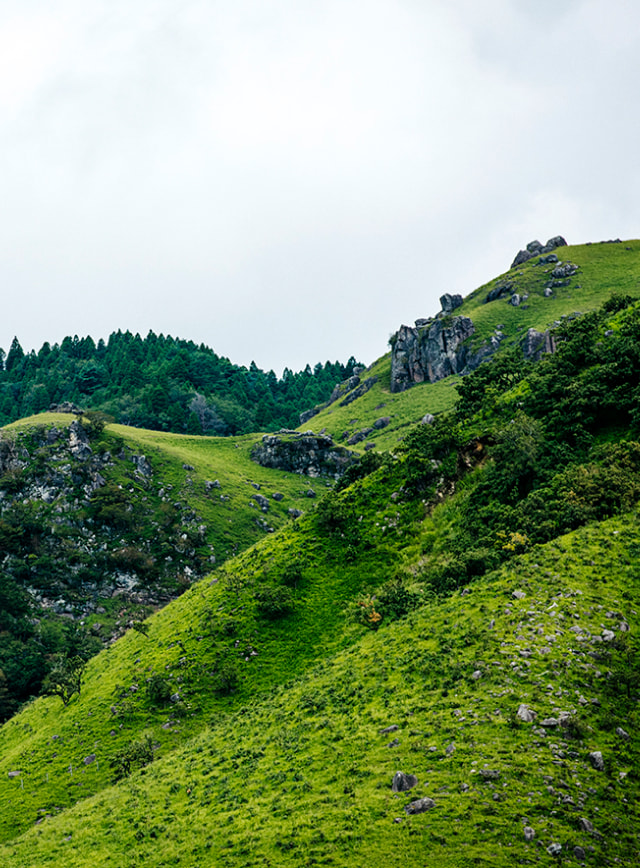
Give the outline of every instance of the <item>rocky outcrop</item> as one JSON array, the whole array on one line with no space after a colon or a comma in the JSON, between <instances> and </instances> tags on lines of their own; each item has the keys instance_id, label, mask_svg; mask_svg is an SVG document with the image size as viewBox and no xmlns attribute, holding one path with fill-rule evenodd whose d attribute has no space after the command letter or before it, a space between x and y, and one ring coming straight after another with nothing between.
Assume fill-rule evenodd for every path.
<instances>
[{"instance_id":1,"label":"rocky outcrop","mask_svg":"<svg viewBox=\"0 0 640 868\"><path fill-rule=\"evenodd\" d=\"M418 383L435 382L455 373L461 373L466 369L469 350L464 342L476 331L472 320L463 316L444 319L438 318L422 329L402 325L394 339L392 351L391 392L401 392Z\"/></svg>"},{"instance_id":2,"label":"rocky outcrop","mask_svg":"<svg viewBox=\"0 0 640 868\"><path fill-rule=\"evenodd\" d=\"M453 295L446 293L440 297L440 301L442 312L446 314L451 313L463 304L463 299L462 295L458 294Z\"/></svg>"},{"instance_id":3,"label":"rocky outcrop","mask_svg":"<svg viewBox=\"0 0 640 868\"><path fill-rule=\"evenodd\" d=\"M513 268L526 262L536 256L547 254L559 247L566 246L568 242L561 236L555 236L547 241L544 246L537 240L531 242L527 245L525 250L520 250L514 259L510 267Z\"/></svg>"},{"instance_id":4,"label":"rocky outcrop","mask_svg":"<svg viewBox=\"0 0 640 868\"><path fill-rule=\"evenodd\" d=\"M524 357L529 360L538 361L543 354L556 352L556 343L552 333L548 330L540 332L533 328L529 328L525 337L521 345Z\"/></svg>"},{"instance_id":5,"label":"rocky outcrop","mask_svg":"<svg viewBox=\"0 0 640 868\"><path fill-rule=\"evenodd\" d=\"M359 457L356 453L336 445L329 435L316 435L311 432L301 434L294 431L285 431L274 434L266 434L253 449L250 457L261 466L293 472L311 477L326 476L338 479L350 465L359 462Z\"/></svg>"}]
</instances>

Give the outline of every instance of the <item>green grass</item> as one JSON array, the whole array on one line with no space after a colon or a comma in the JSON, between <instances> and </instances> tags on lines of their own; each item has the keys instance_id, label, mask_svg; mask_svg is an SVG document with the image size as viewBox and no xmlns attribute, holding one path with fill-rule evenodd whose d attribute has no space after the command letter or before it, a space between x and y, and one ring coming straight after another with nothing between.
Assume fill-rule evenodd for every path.
<instances>
[{"instance_id":1,"label":"green grass","mask_svg":"<svg viewBox=\"0 0 640 868\"><path fill-rule=\"evenodd\" d=\"M593 847L589 864L638 864L637 712L619 689L621 651L591 639L610 625L620 637L621 615L636 636L640 589L636 580L640 541L635 515L583 529L536 550L471 586L469 593L423 607L407 618L376 632L363 632L356 645L325 658L298 680L246 701L243 708L211 714L207 728L167 756L164 745L176 735L163 729L157 760L148 768L59 814L44 795L44 775L67 777L59 788L88 794L100 773L95 763L84 767L80 757L91 748L104 763L102 742L90 744L88 706L75 709L75 728L63 737L74 745L74 775L50 762L30 770L29 727L37 728L53 750L59 748L50 735L61 730L59 716L32 708L7 727L11 734L22 733L21 777L10 780L2 768L3 819L19 808L32 827L0 848L0 862L10 868L61 863L72 866L192 865L388 865L389 852L409 866L513 865L525 860L553 864L545 849L554 841L563 844L564 864L576 864L573 846ZM566 710L576 715L575 733L514 722L519 703L528 703L538 714L538 722ZM397 769L417 775L418 785L408 793L392 794L391 781ZM435 808L409 818L402 809L413 799L432 797ZM595 749L604 753L605 772L593 770L587 755ZM589 818L602 838L581 831L579 817ZM591 637L582 643L570 628L578 624ZM107 715L94 696L92 718ZM534 842L524 841L523 826L535 828ZM481 778L484 767L499 773L497 780ZM615 734L616 725L632 733L628 741ZM127 654L143 654L139 637ZM393 723L400 728L387 736L379 731Z\"/></svg>"}]
</instances>

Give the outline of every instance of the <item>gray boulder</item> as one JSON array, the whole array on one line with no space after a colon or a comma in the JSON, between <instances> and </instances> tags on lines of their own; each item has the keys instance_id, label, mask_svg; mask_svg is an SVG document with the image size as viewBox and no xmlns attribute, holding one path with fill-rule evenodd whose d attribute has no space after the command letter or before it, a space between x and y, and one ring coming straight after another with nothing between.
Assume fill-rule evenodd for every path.
<instances>
[{"instance_id":1,"label":"gray boulder","mask_svg":"<svg viewBox=\"0 0 640 868\"><path fill-rule=\"evenodd\" d=\"M405 806L404 810L409 815L414 815L423 813L435 806L434 800L430 798L423 798L413 801Z\"/></svg>"},{"instance_id":2,"label":"gray boulder","mask_svg":"<svg viewBox=\"0 0 640 868\"><path fill-rule=\"evenodd\" d=\"M529 328L521 344L524 357L529 360L536 361L540 359L543 354L550 353L555 353L556 349L555 339L549 330L543 332L539 332L533 328Z\"/></svg>"},{"instance_id":3,"label":"gray boulder","mask_svg":"<svg viewBox=\"0 0 640 868\"><path fill-rule=\"evenodd\" d=\"M522 721L529 723L534 721L537 716L537 713L531 709L528 705L524 704L520 704L516 713L516 717Z\"/></svg>"},{"instance_id":4,"label":"gray boulder","mask_svg":"<svg viewBox=\"0 0 640 868\"><path fill-rule=\"evenodd\" d=\"M600 771L604 771L605 767L602 753L599 751L594 751L588 754L588 758L591 764L594 769Z\"/></svg>"},{"instance_id":5,"label":"gray boulder","mask_svg":"<svg viewBox=\"0 0 640 868\"><path fill-rule=\"evenodd\" d=\"M416 786L418 782L418 778L414 775L399 771L394 774L392 785L392 792L405 792Z\"/></svg>"},{"instance_id":6,"label":"gray boulder","mask_svg":"<svg viewBox=\"0 0 640 868\"><path fill-rule=\"evenodd\" d=\"M258 505L262 511L266 513L269 509L270 503L267 497L260 494L254 494L251 499L255 501Z\"/></svg>"},{"instance_id":7,"label":"gray boulder","mask_svg":"<svg viewBox=\"0 0 640 868\"><path fill-rule=\"evenodd\" d=\"M451 312L459 307L463 304L463 296L458 294L453 295L446 293L440 297L441 310L446 314Z\"/></svg>"}]
</instances>

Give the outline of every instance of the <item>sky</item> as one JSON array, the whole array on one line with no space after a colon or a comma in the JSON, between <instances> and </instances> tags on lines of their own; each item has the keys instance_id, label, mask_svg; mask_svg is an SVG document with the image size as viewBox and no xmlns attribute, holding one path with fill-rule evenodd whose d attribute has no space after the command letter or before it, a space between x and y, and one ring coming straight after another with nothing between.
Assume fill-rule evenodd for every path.
<instances>
[{"instance_id":1,"label":"sky","mask_svg":"<svg viewBox=\"0 0 640 868\"><path fill-rule=\"evenodd\" d=\"M26 351L73 334L105 338L114 330L163 333L204 343L234 362L277 371L354 357L368 365L386 351L388 338L402 324L437 313L443 292L465 294L507 270L519 248L561 234L571 243L640 237L640 95L640 4L635 0L140 0L2 0L0 7L0 285L5 308L0 319L0 346L7 350L15 334Z\"/></svg>"}]
</instances>

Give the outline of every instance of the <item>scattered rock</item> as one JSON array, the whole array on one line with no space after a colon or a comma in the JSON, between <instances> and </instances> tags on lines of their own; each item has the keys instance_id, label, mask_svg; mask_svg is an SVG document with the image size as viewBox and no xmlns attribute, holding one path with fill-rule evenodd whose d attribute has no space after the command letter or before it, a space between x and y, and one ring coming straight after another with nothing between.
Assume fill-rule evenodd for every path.
<instances>
[{"instance_id":1,"label":"scattered rock","mask_svg":"<svg viewBox=\"0 0 640 868\"><path fill-rule=\"evenodd\" d=\"M588 754L588 758L591 763L592 767L596 770L600 771L604 771L605 766L602 754L600 751L594 751Z\"/></svg>"},{"instance_id":2,"label":"scattered rock","mask_svg":"<svg viewBox=\"0 0 640 868\"><path fill-rule=\"evenodd\" d=\"M432 414L428 413L423 416L421 420L421 424L428 425L434 424L435 418Z\"/></svg>"},{"instance_id":3,"label":"scattered rock","mask_svg":"<svg viewBox=\"0 0 640 868\"><path fill-rule=\"evenodd\" d=\"M391 417L385 416L386 417L381 417L375 420L373 424L373 428L377 430L383 429L389 425L391 421Z\"/></svg>"},{"instance_id":4,"label":"scattered rock","mask_svg":"<svg viewBox=\"0 0 640 868\"><path fill-rule=\"evenodd\" d=\"M586 860L586 852L582 847L578 846L574 846L573 851L575 857L579 860Z\"/></svg>"},{"instance_id":5,"label":"scattered rock","mask_svg":"<svg viewBox=\"0 0 640 868\"><path fill-rule=\"evenodd\" d=\"M388 748L398 747L400 743L398 738L395 738L385 746Z\"/></svg>"},{"instance_id":6,"label":"scattered rock","mask_svg":"<svg viewBox=\"0 0 640 868\"><path fill-rule=\"evenodd\" d=\"M522 301L521 296L517 293L513 293L510 298L508 303L515 307L518 307Z\"/></svg>"},{"instance_id":7,"label":"scattered rock","mask_svg":"<svg viewBox=\"0 0 640 868\"><path fill-rule=\"evenodd\" d=\"M479 770L480 776L485 780L497 780L500 776L500 771L496 770L484 768Z\"/></svg>"},{"instance_id":8,"label":"scattered rock","mask_svg":"<svg viewBox=\"0 0 640 868\"><path fill-rule=\"evenodd\" d=\"M555 353L556 349L555 339L549 330L543 332L539 332L533 328L529 328L526 335L521 344L523 354L526 359L536 361L540 359L543 354L551 353Z\"/></svg>"},{"instance_id":9,"label":"scattered rock","mask_svg":"<svg viewBox=\"0 0 640 868\"><path fill-rule=\"evenodd\" d=\"M208 493L214 489L219 489L222 487L218 479L211 481L205 481L205 489Z\"/></svg>"},{"instance_id":10,"label":"scattered rock","mask_svg":"<svg viewBox=\"0 0 640 868\"><path fill-rule=\"evenodd\" d=\"M408 804L404 809L407 814L412 815L423 813L435 806L435 802L430 798L421 798L423 799L416 800Z\"/></svg>"},{"instance_id":11,"label":"scattered rock","mask_svg":"<svg viewBox=\"0 0 640 868\"><path fill-rule=\"evenodd\" d=\"M467 369L470 355L466 340L475 333L475 327L471 319L460 315L444 319L436 319L424 330L402 325L394 337L392 349L391 392L401 392L418 383L438 381L454 373L461 373Z\"/></svg>"},{"instance_id":12,"label":"scattered rock","mask_svg":"<svg viewBox=\"0 0 640 868\"><path fill-rule=\"evenodd\" d=\"M535 832L533 828L529 826L525 826L523 831L525 842L529 842L533 840L535 836Z\"/></svg>"},{"instance_id":13,"label":"scattered rock","mask_svg":"<svg viewBox=\"0 0 640 868\"><path fill-rule=\"evenodd\" d=\"M191 465L187 463L183 463L182 468L187 471L193 471L195 470L194 466Z\"/></svg>"},{"instance_id":14,"label":"scattered rock","mask_svg":"<svg viewBox=\"0 0 640 868\"><path fill-rule=\"evenodd\" d=\"M86 757L85 757L83 761L85 765L88 765L93 763L96 759L96 754L91 754Z\"/></svg>"},{"instance_id":15,"label":"scattered rock","mask_svg":"<svg viewBox=\"0 0 640 868\"><path fill-rule=\"evenodd\" d=\"M531 709L528 705L524 704L520 704L516 713L516 717L524 722L530 723L534 721L537 716L537 713Z\"/></svg>"},{"instance_id":16,"label":"scattered rock","mask_svg":"<svg viewBox=\"0 0 640 868\"><path fill-rule=\"evenodd\" d=\"M389 726L380 730L379 731L380 734L389 734L397 731L401 728L397 725L393 724Z\"/></svg>"},{"instance_id":17,"label":"scattered rock","mask_svg":"<svg viewBox=\"0 0 640 868\"><path fill-rule=\"evenodd\" d=\"M555 236L547 241L546 245L542 246L539 241L533 241L526 245L526 250L520 250L511 264L511 269L526 262L536 256L542 255L567 244L566 240L561 236Z\"/></svg>"},{"instance_id":18,"label":"scattered rock","mask_svg":"<svg viewBox=\"0 0 640 868\"><path fill-rule=\"evenodd\" d=\"M394 774L392 785L392 792L406 792L418 784L418 778L414 775L399 771Z\"/></svg>"},{"instance_id":19,"label":"scattered rock","mask_svg":"<svg viewBox=\"0 0 640 868\"><path fill-rule=\"evenodd\" d=\"M272 499L279 502L283 500L284 496L282 493L278 492L274 492L272 495Z\"/></svg>"},{"instance_id":20,"label":"scattered rock","mask_svg":"<svg viewBox=\"0 0 640 868\"><path fill-rule=\"evenodd\" d=\"M266 513L269 509L270 504L268 498L260 494L255 494L250 498L257 503L261 510Z\"/></svg>"},{"instance_id":21,"label":"scattered rock","mask_svg":"<svg viewBox=\"0 0 640 868\"><path fill-rule=\"evenodd\" d=\"M561 853L562 849L562 844L554 842L549 845L546 850L548 854L553 856L557 856Z\"/></svg>"},{"instance_id":22,"label":"scattered rock","mask_svg":"<svg viewBox=\"0 0 640 868\"><path fill-rule=\"evenodd\" d=\"M21 772L20 770L17 770L13 771L9 771L7 776L11 779L20 776Z\"/></svg>"},{"instance_id":23,"label":"scattered rock","mask_svg":"<svg viewBox=\"0 0 640 868\"><path fill-rule=\"evenodd\" d=\"M526 598L526 593L520 590L516 590L512 592L512 597L516 599L522 599Z\"/></svg>"},{"instance_id":24,"label":"scattered rock","mask_svg":"<svg viewBox=\"0 0 640 868\"><path fill-rule=\"evenodd\" d=\"M311 433L286 432L275 434L264 434L261 443L255 445L251 454L252 460L265 467L293 472L314 478L324 476L339 478L349 466L359 461L359 455L341 446L336 446L329 435L315 435Z\"/></svg>"},{"instance_id":25,"label":"scattered rock","mask_svg":"<svg viewBox=\"0 0 640 868\"><path fill-rule=\"evenodd\" d=\"M92 450L89 444L89 439L85 430L77 418L69 425L69 446L72 453L78 460L83 461L89 458L92 454Z\"/></svg>"},{"instance_id":26,"label":"scattered rock","mask_svg":"<svg viewBox=\"0 0 640 868\"><path fill-rule=\"evenodd\" d=\"M589 833L593 833L594 827L591 821L586 818L580 818L580 827L582 831Z\"/></svg>"},{"instance_id":27,"label":"scattered rock","mask_svg":"<svg viewBox=\"0 0 640 868\"><path fill-rule=\"evenodd\" d=\"M479 680L482 676L482 671L480 670L475 670L472 674L471 676L472 680L476 681Z\"/></svg>"},{"instance_id":28,"label":"scattered rock","mask_svg":"<svg viewBox=\"0 0 640 868\"><path fill-rule=\"evenodd\" d=\"M618 736L626 740L630 738L629 732L628 734L623 728L619 727L617 727L615 731Z\"/></svg>"}]
</instances>

